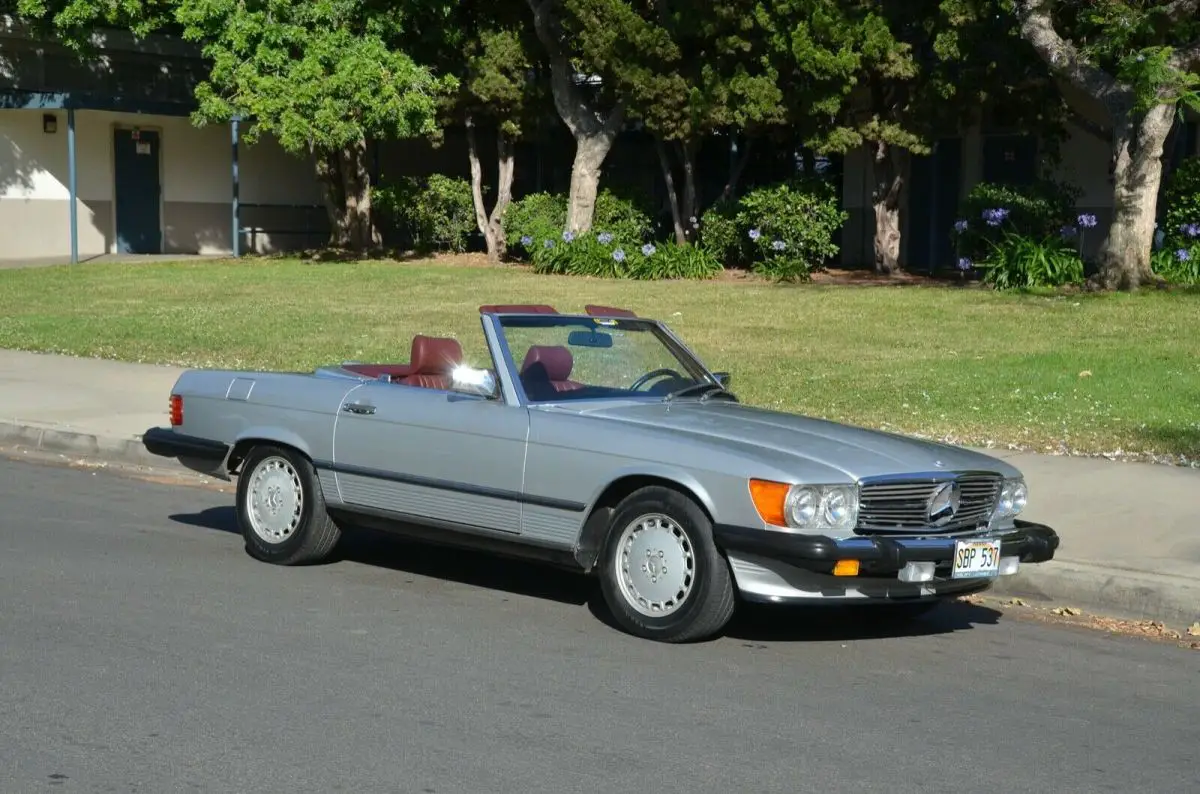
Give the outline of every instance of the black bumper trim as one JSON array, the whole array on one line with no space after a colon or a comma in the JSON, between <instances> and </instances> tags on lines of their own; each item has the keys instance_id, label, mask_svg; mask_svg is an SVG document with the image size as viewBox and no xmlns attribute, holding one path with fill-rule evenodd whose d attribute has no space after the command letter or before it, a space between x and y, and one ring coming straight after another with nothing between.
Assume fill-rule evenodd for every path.
<instances>
[{"instance_id":1,"label":"black bumper trim","mask_svg":"<svg viewBox=\"0 0 1200 794\"><path fill-rule=\"evenodd\" d=\"M158 456L172 458L185 458L210 461L217 463L223 462L231 447L225 443L178 433L168 428L154 427L147 430L142 436L142 442L147 451Z\"/></svg>"},{"instance_id":2,"label":"black bumper trim","mask_svg":"<svg viewBox=\"0 0 1200 794\"><path fill-rule=\"evenodd\" d=\"M951 537L907 537L861 536L839 540L823 535L803 535L786 532L717 524L714 528L714 540L726 551L740 551L819 571L827 571L840 559L858 560L872 573L896 572L910 562L950 563L958 538ZM1060 542L1058 534L1048 526L1018 520L1013 531L979 536L1000 538L1002 557L1017 556L1022 563L1038 563L1052 560Z\"/></svg>"}]
</instances>

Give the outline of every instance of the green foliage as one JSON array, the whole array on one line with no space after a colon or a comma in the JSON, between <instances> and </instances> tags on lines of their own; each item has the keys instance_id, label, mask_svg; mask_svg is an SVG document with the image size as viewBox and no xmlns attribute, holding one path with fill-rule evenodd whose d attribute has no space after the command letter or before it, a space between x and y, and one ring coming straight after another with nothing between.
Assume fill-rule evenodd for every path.
<instances>
[{"instance_id":1,"label":"green foliage","mask_svg":"<svg viewBox=\"0 0 1200 794\"><path fill-rule=\"evenodd\" d=\"M716 259L726 265L739 265L743 263L743 234L739 231L738 220L739 202L724 200L713 204L700 218L701 226L697 245Z\"/></svg>"},{"instance_id":2,"label":"green foliage","mask_svg":"<svg viewBox=\"0 0 1200 794\"><path fill-rule=\"evenodd\" d=\"M505 217L506 235L510 248L531 252L541 247L546 240L558 240L566 223L567 197L563 194L535 193L513 202L509 207ZM596 203L593 226L597 234L605 234L625 245L637 247L652 236L653 226L650 219L634 199L621 197L606 188L599 193Z\"/></svg>"},{"instance_id":3,"label":"green foliage","mask_svg":"<svg viewBox=\"0 0 1200 794\"><path fill-rule=\"evenodd\" d=\"M408 242L417 252L448 251L459 253L465 251L476 228L473 202L470 185L466 180L433 173L424 183L412 177L406 177L391 184L375 187L372 192L372 202L378 221L390 234Z\"/></svg>"},{"instance_id":4,"label":"green foliage","mask_svg":"<svg viewBox=\"0 0 1200 794\"><path fill-rule=\"evenodd\" d=\"M754 269L759 273L783 280L807 280L811 271L821 269L839 250L833 238L849 215L838 208L834 186L824 181L808 180L773 185L755 189L741 199L738 226L744 230L755 252Z\"/></svg>"},{"instance_id":5,"label":"green foliage","mask_svg":"<svg viewBox=\"0 0 1200 794\"><path fill-rule=\"evenodd\" d=\"M681 245L671 242L661 244L645 243L639 247L624 245L609 233L590 233L577 237L566 231L557 239L547 238L531 247L531 256L534 272L548 274L648 280L679 279L709 279L722 272L721 263L703 250L689 245Z\"/></svg>"},{"instance_id":6,"label":"green foliage","mask_svg":"<svg viewBox=\"0 0 1200 794\"><path fill-rule=\"evenodd\" d=\"M1200 156L1193 156L1186 159L1174 170L1169 178L1164 197L1165 210L1163 223L1164 239L1164 248L1175 250L1200 244Z\"/></svg>"},{"instance_id":7,"label":"green foliage","mask_svg":"<svg viewBox=\"0 0 1200 794\"><path fill-rule=\"evenodd\" d=\"M82 54L92 54L93 50L89 39L99 28L113 28L130 30L136 37L144 37L164 28L170 28L179 0L18 0L15 4L17 15L43 35L53 35L71 49Z\"/></svg>"},{"instance_id":8,"label":"green foliage","mask_svg":"<svg viewBox=\"0 0 1200 794\"><path fill-rule=\"evenodd\" d=\"M1000 290L1024 288L1055 287L1080 284L1084 279L1084 265L1076 250L1057 235L1039 238L1020 234L1010 230L1004 230L997 241L987 240L991 253L977 267L982 271L984 282Z\"/></svg>"},{"instance_id":9,"label":"green foliage","mask_svg":"<svg viewBox=\"0 0 1200 794\"><path fill-rule=\"evenodd\" d=\"M960 206L960 219L952 233L959 255L972 260L985 258L1006 234L1012 233L1024 238L1044 240L1054 235L1063 235L1065 230L1081 219L1075 216L1074 208L1081 192L1075 185L1051 180L1041 180L1030 186L1019 187L996 183L979 182L965 197ZM1081 221L1085 229L1095 219L1085 215ZM1066 236L1074 236L1074 232L1066 232Z\"/></svg>"},{"instance_id":10,"label":"green foliage","mask_svg":"<svg viewBox=\"0 0 1200 794\"><path fill-rule=\"evenodd\" d=\"M714 205L702 217L698 248L726 266L748 266L758 273L782 280L808 280L812 271L822 269L828 260L839 252L834 237L849 215L839 209L835 187L828 182L811 179L786 182L755 188L735 203L727 202Z\"/></svg>"},{"instance_id":11,"label":"green foliage","mask_svg":"<svg viewBox=\"0 0 1200 794\"><path fill-rule=\"evenodd\" d=\"M401 33L399 20L385 9L348 0L276 0L268 4L245 3L240 0L182 0L177 15L186 39L200 43L205 57L211 60L211 74L197 89L196 122L225 122L236 114L248 119L246 138L251 142L262 132L271 132L289 152L339 151L373 136L403 138L437 134L436 116L439 98L458 87L454 76L436 76L394 45Z\"/></svg>"},{"instance_id":12,"label":"green foliage","mask_svg":"<svg viewBox=\"0 0 1200 794\"><path fill-rule=\"evenodd\" d=\"M1152 254L1151 265L1154 272L1168 282L1183 285L1200 285L1200 241L1194 241L1190 246L1182 245L1177 248L1168 246L1156 251Z\"/></svg>"}]
</instances>

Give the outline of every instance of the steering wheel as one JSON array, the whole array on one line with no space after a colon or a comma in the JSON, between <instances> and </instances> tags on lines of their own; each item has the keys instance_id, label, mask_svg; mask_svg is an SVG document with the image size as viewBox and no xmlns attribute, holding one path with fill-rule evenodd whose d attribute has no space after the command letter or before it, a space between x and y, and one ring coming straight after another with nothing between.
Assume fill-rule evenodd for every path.
<instances>
[{"instance_id":1,"label":"steering wheel","mask_svg":"<svg viewBox=\"0 0 1200 794\"><path fill-rule=\"evenodd\" d=\"M673 369L667 368L659 368L640 376L630 387L630 391L636 391L641 386L653 378L670 375L682 380L685 378L682 375Z\"/></svg>"}]
</instances>

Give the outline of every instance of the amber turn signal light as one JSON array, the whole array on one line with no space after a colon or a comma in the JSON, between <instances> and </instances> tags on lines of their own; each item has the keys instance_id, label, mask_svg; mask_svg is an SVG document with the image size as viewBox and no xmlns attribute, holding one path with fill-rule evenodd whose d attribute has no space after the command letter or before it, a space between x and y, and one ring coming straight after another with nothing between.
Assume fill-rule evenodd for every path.
<instances>
[{"instance_id":1,"label":"amber turn signal light","mask_svg":"<svg viewBox=\"0 0 1200 794\"><path fill-rule=\"evenodd\" d=\"M860 569L860 561L851 559L845 559L836 561L833 571L833 575L838 576L857 576Z\"/></svg>"},{"instance_id":2,"label":"amber turn signal light","mask_svg":"<svg viewBox=\"0 0 1200 794\"><path fill-rule=\"evenodd\" d=\"M785 502L791 486L784 483L754 479L750 479L749 484L749 489L752 501L762 520L769 525L784 527L788 526L785 515Z\"/></svg>"}]
</instances>

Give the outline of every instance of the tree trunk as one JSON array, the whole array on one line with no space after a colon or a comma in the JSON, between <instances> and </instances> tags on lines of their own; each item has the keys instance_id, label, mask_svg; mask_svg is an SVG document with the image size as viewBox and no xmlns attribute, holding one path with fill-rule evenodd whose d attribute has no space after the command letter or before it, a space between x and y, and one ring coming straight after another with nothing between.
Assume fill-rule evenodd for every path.
<instances>
[{"instance_id":1,"label":"tree trunk","mask_svg":"<svg viewBox=\"0 0 1200 794\"><path fill-rule=\"evenodd\" d=\"M674 166L668 149L660 139L656 138L655 144L667 192L671 213L676 243L680 245L689 245L694 239L697 227L693 219L698 220L698 203L694 147L688 143L678 144L684 172L684 184L682 197L677 187L674 176Z\"/></svg>"},{"instance_id":2,"label":"tree trunk","mask_svg":"<svg viewBox=\"0 0 1200 794\"><path fill-rule=\"evenodd\" d=\"M572 169L566 225L566 230L577 234L590 231L603 164L625 120L625 106L620 102L606 114L597 110L574 82L576 72L563 46L563 35L554 13L557 5L555 0L526 0L534 16L534 29L547 52L551 70L552 95L557 112L575 140L576 152Z\"/></svg>"},{"instance_id":3,"label":"tree trunk","mask_svg":"<svg viewBox=\"0 0 1200 794\"><path fill-rule=\"evenodd\" d=\"M346 224L349 231L349 248L357 253L364 253L379 246L381 242L381 237L373 221L371 210L371 179L367 164L367 149L365 139L360 139L341 152L342 176L344 185Z\"/></svg>"},{"instance_id":4,"label":"tree trunk","mask_svg":"<svg viewBox=\"0 0 1200 794\"><path fill-rule=\"evenodd\" d=\"M680 147L685 179L684 188L684 196L682 206L682 214L685 218L684 225L686 240L689 244L693 241L697 230L700 210L697 186L697 172L695 147L691 141L684 141Z\"/></svg>"},{"instance_id":5,"label":"tree trunk","mask_svg":"<svg viewBox=\"0 0 1200 794\"><path fill-rule=\"evenodd\" d=\"M364 139L343 150L334 152L320 152L310 147L315 159L318 178L323 187L323 197L330 225L329 247L363 253L380 245L381 237L371 218L370 175L366 166L366 144Z\"/></svg>"},{"instance_id":6,"label":"tree trunk","mask_svg":"<svg viewBox=\"0 0 1200 794\"><path fill-rule=\"evenodd\" d=\"M676 242L681 245L686 244L686 233L683 226L678 192L675 185L673 167L666 147L660 139L655 137L655 145L664 179L672 219Z\"/></svg>"},{"instance_id":7,"label":"tree trunk","mask_svg":"<svg viewBox=\"0 0 1200 794\"><path fill-rule=\"evenodd\" d=\"M477 225L485 240L489 262L498 263L506 256L507 250L503 221L505 213L511 201L515 159L511 142L502 130L497 130L498 178L497 200L490 214L487 212L483 194L483 179L481 162L479 158L474 119L469 115L466 120L466 129L470 164L473 201Z\"/></svg>"},{"instance_id":8,"label":"tree trunk","mask_svg":"<svg viewBox=\"0 0 1200 794\"><path fill-rule=\"evenodd\" d=\"M586 233L591 229L602 170L603 163L610 151L613 139L605 135L597 135L575 134L576 152L572 167L567 209L566 230L576 234Z\"/></svg>"},{"instance_id":9,"label":"tree trunk","mask_svg":"<svg viewBox=\"0 0 1200 794\"><path fill-rule=\"evenodd\" d=\"M322 186L322 195L329 223L329 232L328 244L331 248L340 249L349 247L349 232L346 226L344 185L341 173L341 164L338 154L320 151L310 145L310 151L314 158L318 179Z\"/></svg>"},{"instance_id":10,"label":"tree trunk","mask_svg":"<svg viewBox=\"0 0 1200 794\"><path fill-rule=\"evenodd\" d=\"M890 275L900 271L901 227L901 212L906 184L908 157L907 150L881 142L872 143L872 203L875 224L874 241L874 265L876 272Z\"/></svg>"},{"instance_id":11,"label":"tree trunk","mask_svg":"<svg viewBox=\"0 0 1200 794\"><path fill-rule=\"evenodd\" d=\"M736 197L737 189L749 159L754 138L747 138L745 145L735 156L731 156L729 178L722 191L721 202L730 201Z\"/></svg>"},{"instance_id":12,"label":"tree trunk","mask_svg":"<svg viewBox=\"0 0 1200 794\"><path fill-rule=\"evenodd\" d=\"M1136 290L1141 284L1156 281L1150 266L1158 194L1162 177L1162 158L1165 142L1173 124L1174 104L1161 104L1153 107L1139 118L1126 113L1115 119L1113 158L1113 220L1099 252L1098 285L1107 290Z\"/></svg>"}]
</instances>

